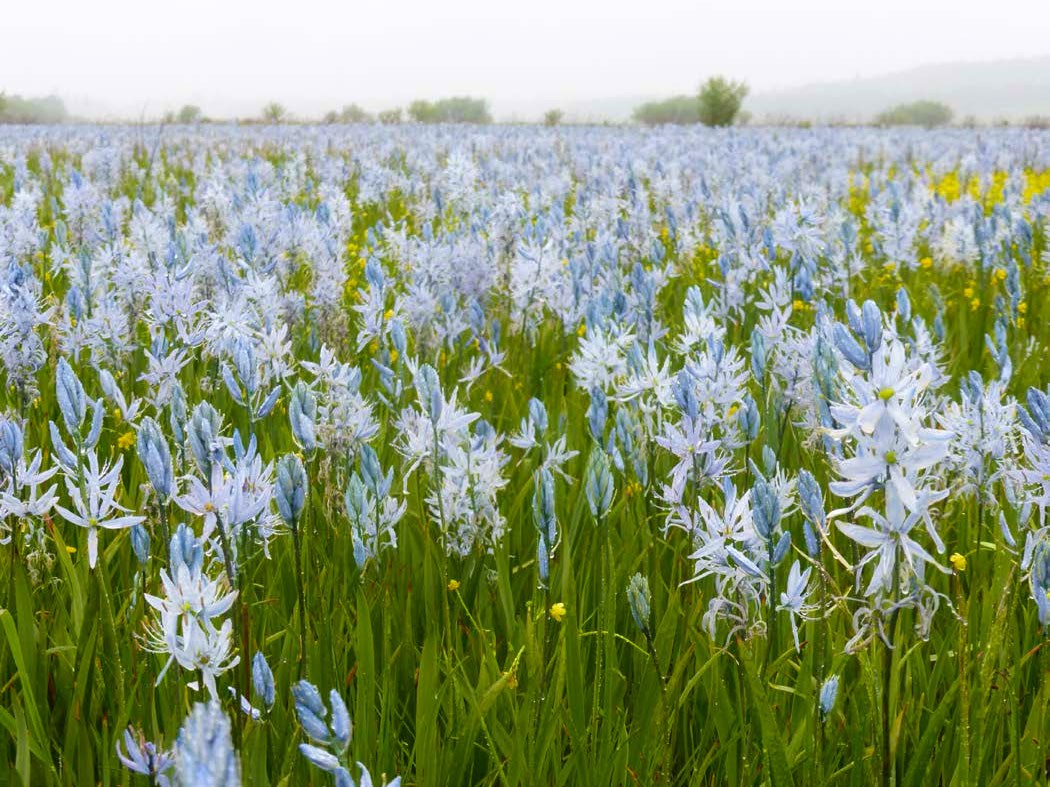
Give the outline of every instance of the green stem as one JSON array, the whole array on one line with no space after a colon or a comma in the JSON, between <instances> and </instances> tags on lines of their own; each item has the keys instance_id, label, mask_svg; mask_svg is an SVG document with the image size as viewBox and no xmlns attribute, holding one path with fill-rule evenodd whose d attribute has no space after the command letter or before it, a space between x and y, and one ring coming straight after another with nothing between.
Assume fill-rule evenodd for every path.
<instances>
[{"instance_id":1,"label":"green stem","mask_svg":"<svg viewBox=\"0 0 1050 787\"><path fill-rule=\"evenodd\" d=\"M303 584L302 553L301 538L297 519L293 519L291 523L295 560L296 581L299 611L299 625L300 643L297 675L301 678L304 665L307 639L306 630L306 608Z\"/></svg>"}]
</instances>

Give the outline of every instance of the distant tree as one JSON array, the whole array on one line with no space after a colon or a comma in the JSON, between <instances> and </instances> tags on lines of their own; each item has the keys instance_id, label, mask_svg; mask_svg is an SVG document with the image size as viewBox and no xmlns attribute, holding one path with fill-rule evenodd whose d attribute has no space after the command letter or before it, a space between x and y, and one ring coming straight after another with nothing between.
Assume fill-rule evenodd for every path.
<instances>
[{"instance_id":1,"label":"distant tree","mask_svg":"<svg viewBox=\"0 0 1050 787\"><path fill-rule=\"evenodd\" d=\"M900 104L880 113L875 120L877 124L886 126L899 125L911 125L929 128L950 123L953 117L953 111L949 106L941 102L929 100L920 100L915 102Z\"/></svg>"},{"instance_id":2,"label":"distant tree","mask_svg":"<svg viewBox=\"0 0 1050 787\"><path fill-rule=\"evenodd\" d=\"M201 122L203 116L200 108L196 105L188 104L181 107L177 115L177 121L182 124L193 124Z\"/></svg>"},{"instance_id":3,"label":"distant tree","mask_svg":"<svg viewBox=\"0 0 1050 787\"><path fill-rule=\"evenodd\" d=\"M64 103L56 96L50 96L38 98L25 98L21 96L3 94L0 98L0 123L27 124L49 124L65 122L68 116Z\"/></svg>"},{"instance_id":4,"label":"distant tree","mask_svg":"<svg viewBox=\"0 0 1050 787\"><path fill-rule=\"evenodd\" d=\"M700 120L698 103L695 96L681 95L664 100L645 103L635 108L632 116L635 121L647 125L680 124L689 124L696 123Z\"/></svg>"},{"instance_id":5,"label":"distant tree","mask_svg":"<svg viewBox=\"0 0 1050 787\"><path fill-rule=\"evenodd\" d=\"M434 106L440 122L459 123L487 124L493 122L490 114L486 100L462 96L442 99L436 102Z\"/></svg>"},{"instance_id":6,"label":"distant tree","mask_svg":"<svg viewBox=\"0 0 1050 787\"><path fill-rule=\"evenodd\" d=\"M748 86L742 82L731 81L722 76L715 76L708 79L700 88L698 97L700 122L709 126L729 126L734 122L749 91Z\"/></svg>"},{"instance_id":7,"label":"distant tree","mask_svg":"<svg viewBox=\"0 0 1050 787\"><path fill-rule=\"evenodd\" d=\"M409 104L407 111L409 118L414 121L420 123L428 123L437 122L437 116L435 106L431 102L423 100L415 100Z\"/></svg>"},{"instance_id":8,"label":"distant tree","mask_svg":"<svg viewBox=\"0 0 1050 787\"><path fill-rule=\"evenodd\" d=\"M401 107L384 110L379 112L377 118L380 123L386 125L401 124L403 117L403 113Z\"/></svg>"},{"instance_id":9,"label":"distant tree","mask_svg":"<svg viewBox=\"0 0 1050 787\"><path fill-rule=\"evenodd\" d=\"M287 117L287 110L283 105L277 102L270 102L262 109L262 118L265 122L275 124L283 122Z\"/></svg>"},{"instance_id":10,"label":"distant tree","mask_svg":"<svg viewBox=\"0 0 1050 787\"><path fill-rule=\"evenodd\" d=\"M543 121L546 126L551 127L559 125L562 123L564 115L563 111L559 109L552 109L547 111L544 115Z\"/></svg>"},{"instance_id":11,"label":"distant tree","mask_svg":"<svg viewBox=\"0 0 1050 787\"><path fill-rule=\"evenodd\" d=\"M371 115L357 104L351 104L343 107L338 116L339 123L365 123L373 121Z\"/></svg>"},{"instance_id":12,"label":"distant tree","mask_svg":"<svg viewBox=\"0 0 1050 787\"><path fill-rule=\"evenodd\" d=\"M322 122L326 124L335 124L339 122L339 113L334 110L330 110L322 117Z\"/></svg>"},{"instance_id":13,"label":"distant tree","mask_svg":"<svg viewBox=\"0 0 1050 787\"><path fill-rule=\"evenodd\" d=\"M441 99L434 102L419 100L413 101L408 108L409 117L415 122L424 123L463 123L486 124L492 121L486 100L462 96Z\"/></svg>"}]
</instances>

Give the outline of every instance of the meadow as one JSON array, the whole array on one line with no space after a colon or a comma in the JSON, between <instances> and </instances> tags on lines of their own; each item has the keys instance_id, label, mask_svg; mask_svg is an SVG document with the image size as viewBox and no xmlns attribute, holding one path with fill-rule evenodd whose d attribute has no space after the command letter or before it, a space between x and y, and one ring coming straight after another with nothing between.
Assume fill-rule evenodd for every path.
<instances>
[{"instance_id":1,"label":"meadow","mask_svg":"<svg viewBox=\"0 0 1050 787\"><path fill-rule=\"evenodd\" d=\"M0 127L0 785L101 785L1029 785L1050 781L1050 529L1044 516L1050 501L1050 133L1023 129L943 130L460 127L418 126Z\"/></svg>"}]
</instances>

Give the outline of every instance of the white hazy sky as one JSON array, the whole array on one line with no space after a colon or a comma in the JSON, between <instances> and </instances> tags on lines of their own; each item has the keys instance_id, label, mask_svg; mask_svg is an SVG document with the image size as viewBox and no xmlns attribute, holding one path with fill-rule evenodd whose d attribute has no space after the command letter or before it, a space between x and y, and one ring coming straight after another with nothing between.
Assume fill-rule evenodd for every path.
<instances>
[{"instance_id":1,"label":"white hazy sky","mask_svg":"<svg viewBox=\"0 0 1050 787\"><path fill-rule=\"evenodd\" d=\"M279 100L297 114L315 114L354 101L374 110L441 95L470 94L489 98L498 114L525 113L591 99L661 95L693 90L702 77L716 72L747 80L755 91L887 72L927 63L1050 55L1050 3L1046 0L515 0L342 0L0 0L0 91L35 95L56 92L76 111L86 114L153 115L192 101L214 116L254 114L267 100Z\"/></svg>"}]
</instances>

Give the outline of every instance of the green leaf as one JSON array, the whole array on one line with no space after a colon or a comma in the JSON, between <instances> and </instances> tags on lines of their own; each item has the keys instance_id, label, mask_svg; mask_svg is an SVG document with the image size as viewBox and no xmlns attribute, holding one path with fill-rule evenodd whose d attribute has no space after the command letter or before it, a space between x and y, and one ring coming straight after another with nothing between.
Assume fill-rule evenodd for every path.
<instances>
[{"instance_id":1,"label":"green leaf","mask_svg":"<svg viewBox=\"0 0 1050 787\"><path fill-rule=\"evenodd\" d=\"M761 677L757 673L746 647L738 640L738 652L743 664L755 710L759 719L763 756L773 787L786 787L793 784L784 743L780 735L780 728L769 703Z\"/></svg>"}]
</instances>

